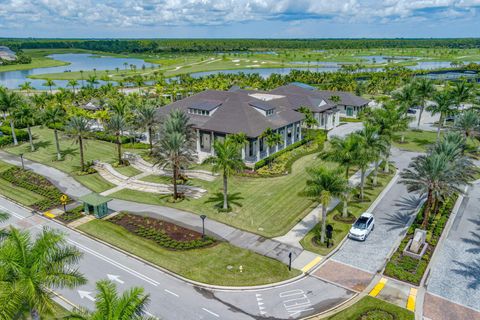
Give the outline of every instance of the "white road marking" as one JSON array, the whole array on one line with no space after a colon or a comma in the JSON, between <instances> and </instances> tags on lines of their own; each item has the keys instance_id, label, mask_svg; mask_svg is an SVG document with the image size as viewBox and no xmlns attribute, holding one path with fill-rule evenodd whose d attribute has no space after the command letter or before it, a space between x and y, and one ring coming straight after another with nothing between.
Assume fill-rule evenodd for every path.
<instances>
[{"instance_id":1,"label":"white road marking","mask_svg":"<svg viewBox=\"0 0 480 320\"><path fill-rule=\"evenodd\" d=\"M22 220L26 218L26 217L20 215L16 213L11 210L0 205L1 212L2 211L4 211L9 214L20 220Z\"/></svg>"},{"instance_id":2,"label":"white road marking","mask_svg":"<svg viewBox=\"0 0 480 320\"><path fill-rule=\"evenodd\" d=\"M120 280L120 277L117 275L107 274L108 279L112 281L115 281L121 284L124 284L124 281Z\"/></svg>"},{"instance_id":3,"label":"white road marking","mask_svg":"<svg viewBox=\"0 0 480 320\"><path fill-rule=\"evenodd\" d=\"M280 298L288 298L282 302L284 306L286 311L288 312L291 317L295 317L300 316L302 312L310 311L315 310L311 307L311 303L306 294L303 290L299 289L296 289L288 291L282 292L279 295Z\"/></svg>"},{"instance_id":4,"label":"white road marking","mask_svg":"<svg viewBox=\"0 0 480 320\"><path fill-rule=\"evenodd\" d=\"M262 294L256 294L256 298L260 314L263 315L267 314L266 313L264 305L263 307L264 303L265 302L261 302L263 301Z\"/></svg>"},{"instance_id":5,"label":"white road marking","mask_svg":"<svg viewBox=\"0 0 480 320\"><path fill-rule=\"evenodd\" d=\"M219 317L219 315L205 308L202 308L203 310L211 314L216 317Z\"/></svg>"},{"instance_id":6,"label":"white road marking","mask_svg":"<svg viewBox=\"0 0 480 320\"><path fill-rule=\"evenodd\" d=\"M155 319L160 319L151 313L147 311L145 311L145 314L149 316L150 317L154 318Z\"/></svg>"},{"instance_id":7,"label":"white road marking","mask_svg":"<svg viewBox=\"0 0 480 320\"><path fill-rule=\"evenodd\" d=\"M92 293L88 291L86 291L78 290L78 293L81 299L87 298L89 300L93 302L94 300L95 302L95 298L91 296Z\"/></svg>"},{"instance_id":8,"label":"white road marking","mask_svg":"<svg viewBox=\"0 0 480 320\"><path fill-rule=\"evenodd\" d=\"M168 290L169 289L164 289L164 291L168 293L177 297L179 297L179 295L173 292Z\"/></svg>"},{"instance_id":9,"label":"white road marking","mask_svg":"<svg viewBox=\"0 0 480 320\"><path fill-rule=\"evenodd\" d=\"M73 240L69 239L66 241L76 246L82 250L96 257L117 267L120 269L125 271L132 275L153 285L154 286L158 286L160 283L138 272L119 263L93 250Z\"/></svg>"}]
</instances>

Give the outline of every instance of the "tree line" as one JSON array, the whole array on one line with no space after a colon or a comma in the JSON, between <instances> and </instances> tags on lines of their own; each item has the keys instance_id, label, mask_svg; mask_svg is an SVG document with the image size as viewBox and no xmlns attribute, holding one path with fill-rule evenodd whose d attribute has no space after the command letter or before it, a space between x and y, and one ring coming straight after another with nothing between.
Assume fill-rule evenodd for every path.
<instances>
[{"instance_id":1,"label":"tree line","mask_svg":"<svg viewBox=\"0 0 480 320\"><path fill-rule=\"evenodd\" d=\"M5 45L15 50L22 49L72 48L120 53L150 53L173 52L211 52L226 51L224 52L270 49L357 49L382 48L455 48L459 49L480 47L480 38L409 39L404 38L390 39L55 39L33 38L0 38L0 45Z\"/></svg>"}]
</instances>

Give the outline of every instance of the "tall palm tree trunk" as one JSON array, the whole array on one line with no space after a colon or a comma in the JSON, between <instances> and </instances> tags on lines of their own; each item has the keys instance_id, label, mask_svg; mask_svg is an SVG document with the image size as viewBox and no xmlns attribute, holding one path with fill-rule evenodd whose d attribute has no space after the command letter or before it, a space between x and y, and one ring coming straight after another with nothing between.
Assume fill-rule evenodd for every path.
<instances>
[{"instance_id":1,"label":"tall palm tree trunk","mask_svg":"<svg viewBox=\"0 0 480 320\"><path fill-rule=\"evenodd\" d=\"M423 217L423 221L421 226L424 230L427 227L429 219L429 216L432 204L433 199L432 192L430 191L428 191L427 201L424 210Z\"/></svg>"},{"instance_id":2,"label":"tall palm tree trunk","mask_svg":"<svg viewBox=\"0 0 480 320\"><path fill-rule=\"evenodd\" d=\"M345 198L343 201L342 216L343 218L347 218L348 216L348 202Z\"/></svg>"},{"instance_id":3,"label":"tall palm tree trunk","mask_svg":"<svg viewBox=\"0 0 480 320\"><path fill-rule=\"evenodd\" d=\"M224 170L223 175L223 209L226 210L228 209L228 187L226 170Z\"/></svg>"},{"instance_id":4,"label":"tall palm tree trunk","mask_svg":"<svg viewBox=\"0 0 480 320\"><path fill-rule=\"evenodd\" d=\"M350 167L348 166L346 166L345 171L347 181L349 179L349 175Z\"/></svg>"},{"instance_id":5,"label":"tall palm tree trunk","mask_svg":"<svg viewBox=\"0 0 480 320\"><path fill-rule=\"evenodd\" d=\"M364 200L364 191L365 177L366 171L363 167L361 170L360 188L360 199Z\"/></svg>"},{"instance_id":6,"label":"tall palm tree trunk","mask_svg":"<svg viewBox=\"0 0 480 320\"><path fill-rule=\"evenodd\" d=\"M419 116L417 124L417 129L420 129L420 125L422 116L425 106L425 101L422 101L422 105L420 107Z\"/></svg>"},{"instance_id":7,"label":"tall palm tree trunk","mask_svg":"<svg viewBox=\"0 0 480 320\"><path fill-rule=\"evenodd\" d=\"M321 237L320 242L323 244L325 242L326 230L326 223L327 209L328 205L322 204L322 222L321 233Z\"/></svg>"},{"instance_id":8,"label":"tall palm tree trunk","mask_svg":"<svg viewBox=\"0 0 480 320\"><path fill-rule=\"evenodd\" d=\"M178 174L178 169L176 164L174 164L173 169L173 194L174 200L177 200L178 198L177 182Z\"/></svg>"},{"instance_id":9,"label":"tall palm tree trunk","mask_svg":"<svg viewBox=\"0 0 480 320\"><path fill-rule=\"evenodd\" d=\"M83 139L80 135L78 138L79 144L80 154L81 170L82 172L85 171L84 156L83 143Z\"/></svg>"},{"instance_id":10,"label":"tall palm tree trunk","mask_svg":"<svg viewBox=\"0 0 480 320\"><path fill-rule=\"evenodd\" d=\"M13 120L10 120L10 124L12 135L14 145L18 145L18 141L15 133L14 122Z\"/></svg>"},{"instance_id":11,"label":"tall palm tree trunk","mask_svg":"<svg viewBox=\"0 0 480 320\"><path fill-rule=\"evenodd\" d=\"M148 129L149 139L150 151L150 155L152 155L153 149L153 138L152 140L153 131L151 126L149 126Z\"/></svg>"},{"instance_id":12,"label":"tall palm tree trunk","mask_svg":"<svg viewBox=\"0 0 480 320\"><path fill-rule=\"evenodd\" d=\"M62 158L61 153L59 142L58 136L58 132L56 128L54 128L54 135L56 147L57 155L57 161L61 161Z\"/></svg>"},{"instance_id":13,"label":"tall palm tree trunk","mask_svg":"<svg viewBox=\"0 0 480 320\"><path fill-rule=\"evenodd\" d=\"M443 115L441 112L438 124L437 133L436 141L438 142L440 140L440 136L441 130L443 126Z\"/></svg>"},{"instance_id":14,"label":"tall palm tree trunk","mask_svg":"<svg viewBox=\"0 0 480 320\"><path fill-rule=\"evenodd\" d=\"M116 138L117 149L118 163L120 166L123 162L122 159L121 148L121 144L120 137L121 136L117 135Z\"/></svg>"},{"instance_id":15,"label":"tall palm tree trunk","mask_svg":"<svg viewBox=\"0 0 480 320\"><path fill-rule=\"evenodd\" d=\"M34 147L32 135L30 126L28 124L27 127L27 131L29 136L29 140L31 151L32 152L36 151L35 150L35 147Z\"/></svg>"}]
</instances>

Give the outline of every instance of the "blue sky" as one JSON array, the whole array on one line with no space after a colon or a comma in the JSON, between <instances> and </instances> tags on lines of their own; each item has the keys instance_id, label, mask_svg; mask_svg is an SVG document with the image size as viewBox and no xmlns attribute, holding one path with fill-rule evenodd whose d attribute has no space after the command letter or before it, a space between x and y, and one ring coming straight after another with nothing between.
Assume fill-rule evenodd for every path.
<instances>
[{"instance_id":1,"label":"blue sky","mask_svg":"<svg viewBox=\"0 0 480 320\"><path fill-rule=\"evenodd\" d=\"M392 37L480 37L480 0L272 0L95 0L0 0L0 37L129 37L150 38L179 37L237 37L287 38Z\"/></svg>"}]
</instances>

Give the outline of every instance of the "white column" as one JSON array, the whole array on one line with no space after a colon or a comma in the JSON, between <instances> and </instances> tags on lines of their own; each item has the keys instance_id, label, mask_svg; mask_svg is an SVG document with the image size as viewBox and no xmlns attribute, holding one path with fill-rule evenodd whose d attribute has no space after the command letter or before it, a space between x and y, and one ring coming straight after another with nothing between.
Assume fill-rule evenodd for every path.
<instances>
[{"instance_id":1,"label":"white column","mask_svg":"<svg viewBox=\"0 0 480 320\"><path fill-rule=\"evenodd\" d=\"M287 127L285 127L283 128L284 134L284 148L286 148L287 144Z\"/></svg>"},{"instance_id":2,"label":"white column","mask_svg":"<svg viewBox=\"0 0 480 320\"><path fill-rule=\"evenodd\" d=\"M275 152L278 152L278 142L275 147ZM280 133L278 128L277 131L278 135Z\"/></svg>"},{"instance_id":3,"label":"white column","mask_svg":"<svg viewBox=\"0 0 480 320\"><path fill-rule=\"evenodd\" d=\"M211 132L211 139L210 143L211 147L211 154L213 157L215 153L214 150L214 134L215 133Z\"/></svg>"},{"instance_id":4,"label":"white column","mask_svg":"<svg viewBox=\"0 0 480 320\"><path fill-rule=\"evenodd\" d=\"M196 144L197 154L199 154L201 150L201 146L200 133L199 129L196 129L196 133L197 139Z\"/></svg>"},{"instance_id":5,"label":"white column","mask_svg":"<svg viewBox=\"0 0 480 320\"><path fill-rule=\"evenodd\" d=\"M242 160L245 160L246 154L246 149L248 145L244 145L243 147L242 145L241 154Z\"/></svg>"},{"instance_id":6,"label":"white column","mask_svg":"<svg viewBox=\"0 0 480 320\"><path fill-rule=\"evenodd\" d=\"M302 140L302 129L300 126L299 130L300 128L299 136L299 140Z\"/></svg>"},{"instance_id":7,"label":"white column","mask_svg":"<svg viewBox=\"0 0 480 320\"><path fill-rule=\"evenodd\" d=\"M260 138L257 138L256 144L256 148L257 160L255 161L259 161L260 159Z\"/></svg>"}]
</instances>

